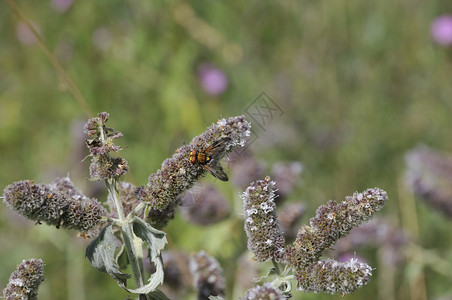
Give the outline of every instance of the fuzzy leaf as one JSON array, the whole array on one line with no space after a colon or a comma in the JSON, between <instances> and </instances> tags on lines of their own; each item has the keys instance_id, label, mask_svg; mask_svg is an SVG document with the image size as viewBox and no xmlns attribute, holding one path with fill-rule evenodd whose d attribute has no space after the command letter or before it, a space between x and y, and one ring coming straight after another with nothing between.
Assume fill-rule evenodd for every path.
<instances>
[{"instance_id":1,"label":"fuzzy leaf","mask_svg":"<svg viewBox=\"0 0 452 300\"><path fill-rule=\"evenodd\" d=\"M154 291L148 294L149 299L154 300L170 300L163 292L157 289L157 290Z\"/></svg>"},{"instance_id":2,"label":"fuzzy leaf","mask_svg":"<svg viewBox=\"0 0 452 300\"><path fill-rule=\"evenodd\" d=\"M209 296L209 298L207 299L212 300L224 300L224 298L220 296Z\"/></svg>"},{"instance_id":3,"label":"fuzzy leaf","mask_svg":"<svg viewBox=\"0 0 452 300\"><path fill-rule=\"evenodd\" d=\"M127 253L125 250L125 248L124 244L123 244L118 252L116 256L116 262L117 262L119 267L121 270L125 270L129 264Z\"/></svg>"},{"instance_id":4,"label":"fuzzy leaf","mask_svg":"<svg viewBox=\"0 0 452 300\"><path fill-rule=\"evenodd\" d=\"M167 241L165 233L154 228L150 225L139 218L135 217L133 221L133 230L136 236L145 241L148 245L151 262L153 262L157 270L150 276L148 284L142 287L132 290L127 290L132 293L147 294L151 292L155 291L158 286L163 283L164 274L163 269L163 264L160 253L164 248Z\"/></svg>"},{"instance_id":5,"label":"fuzzy leaf","mask_svg":"<svg viewBox=\"0 0 452 300\"><path fill-rule=\"evenodd\" d=\"M112 277L114 278L117 283L120 287L125 288L127 283L127 279L131 277L129 274L125 274L120 271L118 265L116 261L115 254L116 249L118 248L116 238L113 233L112 226L111 224L103 229L97 237L87 246L85 254L92 266L102 272L108 273Z\"/></svg>"}]
</instances>

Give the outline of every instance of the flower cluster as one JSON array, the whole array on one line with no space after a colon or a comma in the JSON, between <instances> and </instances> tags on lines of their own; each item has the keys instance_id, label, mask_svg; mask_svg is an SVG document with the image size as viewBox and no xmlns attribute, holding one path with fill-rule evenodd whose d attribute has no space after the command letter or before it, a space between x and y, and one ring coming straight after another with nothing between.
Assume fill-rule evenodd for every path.
<instances>
[{"instance_id":1,"label":"flower cluster","mask_svg":"<svg viewBox=\"0 0 452 300\"><path fill-rule=\"evenodd\" d=\"M323 251L327 249L331 246L340 238L348 234L351 229L368 220L377 211L382 207L387 199L386 192L377 188L367 190L362 193L355 193L352 197L348 197L341 204L330 200L327 205L318 208L315 217L310 220L310 226L305 226L300 229L292 246L290 246L286 252L286 260L297 269L301 269L317 261L320 257Z\"/></svg>"},{"instance_id":2,"label":"flower cluster","mask_svg":"<svg viewBox=\"0 0 452 300\"><path fill-rule=\"evenodd\" d=\"M23 299L37 299L38 291L39 286L44 279L44 262L40 259L29 259L27 260L23 260L21 264L18 265L16 271L13 272L10 277L7 285L3 291L3 297L6 299L16 300Z\"/></svg>"},{"instance_id":3,"label":"flower cluster","mask_svg":"<svg viewBox=\"0 0 452 300\"><path fill-rule=\"evenodd\" d=\"M285 300L289 298L283 294L280 290L274 287L269 283L265 283L261 286L257 286L251 289L247 290L241 300Z\"/></svg>"},{"instance_id":4,"label":"flower cluster","mask_svg":"<svg viewBox=\"0 0 452 300\"><path fill-rule=\"evenodd\" d=\"M201 250L190 258L189 268L191 273L194 277L194 287L197 291L198 295L198 299L207 299L211 296L219 296L224 297L225 293L226 283L221 266L216 259L210 256L204 251Z\"/></svg>"},{"instance_id":5,"label":"flower cluster","mask_svg":"<svg viewBox=\"0 0 452 300\"><path fill-rule=\"evenodd\" d=\"M4 191L4 202L11 208L26 217L39 223L44 222L50 225L67 229L73 229L85 232L92 229L99 224L101 217L106 215L106 211L98 201L87 197L80 192L74 185L68 177L56 179L52 184L36 184L29 180L18 181L6 187Z\"/></svg>"},{"instance_id":6,"label":"flower cluster","mask_svg":"<svg viewBox=\"0 0 452 300\"><path fill-rule=\"evenodd\" d=\"M354 291L368 282L371 275L371 267L364 263L359 262L353 258L344 264L330 259L326 260L320 260L321 255L341 238L348 234L352 228L359 226L362 222L366 221L385 204L387 197L386 191L376 188L367 190L362 193L357 193L340 203L329 201L327 205L319 207L315 217L310 219L310 226L304 226L300 229L294 242L290 245L285 245L283 237L279 228L279 222L276 216L274 200L275 194L274 189L275 183L268 178L252 183L242 195L244 203L245 228L248 238L248 248L253 252L255 260L263 262L270 260L283 263L291 267L297 280L299 289L308 292L319 292L348 294Z\"/></svg>"},{"instance_id":7,"label":"flower cluster","mask_svg":"<svg viewBox=\"0 0 452 300\"><path fill-rule=\"evenodd\" d=\"M248 238L248 248L254 255L254 259L260 262L264 262L270 260L281 261L284 253L284 246L285 240L279 228L279 222L276 215L276 206L274 202L275 194L274 190L275 182L271 181L269 176L263 180L259 180L251 184L242 195L245 224L245 228Z\"/></svg>"},{"instance_id":8,"label":"flower cluster","mask_svg":"<svg viewBox=\"0 0 452 300\"><path fill-rule=\"evenodd\" d=\"M356 193L351 197L346 197L346 200L340 203L329 201L327 205L319 207L315 217L310 220L310 226L305 226L300 229L296 239L292 245L286 247L285 260L294 270L300 288L306 291L318 291L334 293L339 292L345 294L353 291L367 281L371 274L367 271L370 267L364 264L354 264L352 270L358 269L356 272L364 276L355 274L349 276L344 279L351 280L356 278L360 282L353 282L343 283L355 288L350 290L344 289L333 290L335 289L326 287L338 280L337 276L333 278L321 274L339 274L341 270L346 270L346 265L335 264L331 261L323 262L318 262L323 251L335 244L338 239L347 235L352 228L359 226L362 222L366 221L385 204L387 197L386 191L376 188L367 190L362 193ZM307 281L307 275L317 277L317 281ZM309 282L313 282L314 286L309 286ZM314 270L321 270L316 274Z\"/></svg>"},{"instance_id":9,"label":"flower cluster","mask_svg":"<svg viewBox=\"0 0 452 300\"><path fill-rule=\"evenodd\" d=\"M360 262L357 259L353 258L348 262L342 263L330 259L322 260L312 264L306 268L299 270L296 275L298 283L298 289L305 292L322 292L332 294L339 293L343 295L351 293L368 283L370 279L372 268L367 264Z\"/></svg>"},{"instance_id":10,"label":"flower cluster","mask_svg":"<svg viewBox=\"0 0 452 300\"><path fill-rule=\"evenodd\" d=\"M429 205L444 214L448 217L452 217L452 156L434 151L426 146L420 146L406 153L406 159L407 169L405 177L406 185L418 195L423 200Z\"/></svg>"},{"instance_id":11,"label":"flower cluster","mask_svg":"<svg viewBox=\"0 0 452 300\"><path fill-rule=\"evenodd\" d=\"M194 138L189 145L185 145L176 150L174 155L163 162L161 168L149 176L148 184L140 188L137 192L140 199L149 203L154 212L149 214L147 221L152 225L154 223L165 223L173 217L175 208L180 204L180 196L192 186L199 178L205 174L206 170L202 164L189 162L190 153L195 150L202 151L221 139L226 137L226 143L219 159L225 156L237 146L244 146L246 137L249 136L250 128L250 124L241 116L219 120L216 124L212 124L203 134ZM159 218L158 222L153 219L155 217Z\"/></svg>"},{"instance_id":12,"label":"flower cluster","mask_svg":"<svg viewBox=\"0 0 452 300\"><path fill-rule=\"evenodd\" d=\"M105 112L98 114L98 117L89 119L85 126L85 132L89 138L85 140L89 149L92 160L90 167L90 174L91 180L103 180L111 178L117 178L120 176L125 174L128 170L128 166L127 161L120 157L111 157L109 152L119 152L122 148L114 144L114 140L122 137L122 133L118 132L106 127L105 125L109 118L109 114Z\"/></svg>"}]
</instances>

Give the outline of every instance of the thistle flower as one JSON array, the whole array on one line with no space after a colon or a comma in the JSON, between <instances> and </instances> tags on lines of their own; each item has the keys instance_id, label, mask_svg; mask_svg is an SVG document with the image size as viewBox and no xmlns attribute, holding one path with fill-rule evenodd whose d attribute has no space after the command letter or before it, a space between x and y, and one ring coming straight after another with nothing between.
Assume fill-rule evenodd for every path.
<instances>
[{"instance_id":1,"label":"thistle flower","mask_svg":"<svg viewBox=\"0 0 452 300\"><path fill-rule=\"evenodd\" d=\"M225 292L226 284L222 268L216 259L207 254L206 252L201 250L190 258L189 268L191 273L194 277L194 287L197 291L198 295L198 300L208 300L210 296L218 296L225 297Z\"/></svg>"},{"instance_id":2,"label":"thistle flower","mask_svg":"<svg viewBox=\"0 0 452 300\"><path fill-rule=\"evenodd\" d=\"M257 286L251 289L247 290L241 300L283 300L288 299L288 297L284 295L281 291L274 287L269 283L265 283L261 286Z\"/></svg>"},{"instance_id":3,"label":"thistle flower","mask_svg":"<svg viewBox=\"0 0 452 300\"><path fill-rule=\"evenodd\" d=\"M209 185L204 189L199 197L194 205L187 207L181 207L180 209L184 218L190 222L198 225L205 226L211 225L220 222L228 217L230 213L230 209L228 201L225 198L213 185ZM190 195L186 195L183 197L193 197Z\"/></svg>"},{"instance_id":4,"label":"thistle flower","mask_svg":"<svg viewBox=\"0 0 452 300\"><path fill-rule=\"evenodd\" d=\"M92 199L85 196L75 187L68 177L56 179L51 185L43 184L34 184L32 180L27 180L16 182L6 187L4 191L4 202L12 209L24 216L39 223L44 222L50 225L67 229L75 229L84 232L92 229L100 223L100 218L106 214L106 211L96 199Z\"/></svg>"},{"instance_id":5,"label":"thistle flower","mask_svg":"<svg viewBox=\"0 0 452 300\"><path fill-rule=\"evenodd\" d=\"M225 137L228 137L224 150L219 159L225 156L237 146L244 146L246 137L249 136L250 128L250 124L241 116L219 120L217 124L213 124L202 134L194 138L189 145L185 145L176 150L176 152L172 157L165 160L162 164L162 168L149 176L148 184L140 189L139 194L140 199L150 203L153 210L164 212L167 218L172 218L174 215L174 210L180 203L179 197L193 185L206 171L202 164L196 163L191 163L189 158L191 152L195 150L201 151L207 148L215 142ZM160 221L164 223L169 221L162 218Z\"/></svg>"},{"instance_id":6,"label":"thistle flower","mask_svg":"<svg viewBox=\"0 0 452 300\"><path fill-rule=\"evenodd\" d=\"M264 180L260 180L252 183L241 196L243 200L243 206L245 222L245 228L248 238L248 248L254 255L254 259L260 262L264 262L270 260L281 261L284 253L284 244L285 240L279 228L279 222L276 215L276 206L274 202L275 194L274 189L275 183L267 176Z\"/></svg>"},{"instance_id":7,"label":"thistle flower","mask_svg":"<svg viewBox=\"0 0 452 300\"><path fill-rule=\"evenodd\" d=\"M360 262L356 259L352 258L349 262L341 263L330 259L319 261L309 266L309 267L297 270L295 275L298 282L298 289L305 292L312 292L316 293L321 292L332 294L340 293L343 295L351 293L360 288L369 282L372 270L370 266L364 263Z\"/></svg>"},{"instance_id":8,"label":"thistle flower","mask_svg":"<svg viewBox=\"0 0 452 300\"><path fill-rule=\"evenodd\" d=\"M207 94L214 95L219 95L223 93L226 89L228 85L228 79L226 75L225 75L223 71L209 64L202 64L199 69L199 79L203 89Z\"/></svg>"},{"instance_id":9,"label":"thistle flower","mask_svg":"<svg viewBox=\"0 0 452 300\"><path fill-rule=\"evenodd\" d=\"M416 194L429 205L442 213L448 217L452 217L452 156L434 151L426 146L419 146L407 153L405 158L407 166L405 178L406 185Z\"/></svg>"},{"instance_id":10,"label":"thistle flower","mask_svg":"<svg viewBox=\"0 0 452 300\"><path fill-rule=\"evenodd\" d=\"M35 300L37 299L38 291L39 286L44 279L44 262L40 259L33 259L23 260L22 263L17 266L17 270L12 273L10 277L7 285L3 291L3 297L8 300L19 300L26 299Z\"/></svg>"},{"instance_id":11,"label":"thistle flower","mask_svg":"<svg viewBox=\"0 0 452 300\"><path fill-rule=\"evenodd\" d=\"M442 46L451 46L452 44L452 15L443 15L438 17L432 22L431 27L431 35L434 41L438 44Z\"/></svg>"},{"instance_id":12,"label":"thistle flower","mask_svg":"<svg viewBox=\"0 0 452 300\"><path fill-rule=\"evenodd\" d=\"M109 118L109 114L105 112L98 114L98 117L89 119L85 126L85 132L89 138L85 140L91 154L92 160L90 167L90 176L93 181L115 178L125 174L128 170L128 166L127 161L120 157L110 157L110 152L117 152L123 149L122 148L114 144L114 140L122 137L122 133L118 132L106 127L105 125Z\"/></svg>"}]
</instances>

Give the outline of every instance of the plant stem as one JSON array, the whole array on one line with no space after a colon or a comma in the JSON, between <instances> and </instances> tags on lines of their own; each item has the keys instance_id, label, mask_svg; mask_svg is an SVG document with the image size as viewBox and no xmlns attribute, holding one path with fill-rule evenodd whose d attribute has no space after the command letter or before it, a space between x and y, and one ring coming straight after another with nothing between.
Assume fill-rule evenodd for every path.
<instances>
[{"instance_id":1,"label":"plant stem","mask_svg":"<svg viewBox=\"0 0 452 300\"><path fill-rule=\"evenodd\" d=\"M136 285L137 288L144 286L145 280L143 264L142 242L139 238L134 235L132 226L133 226L130 220L126 220L121 202L120 202L118 190L118 183L116 179L108 179L106 182L110 197L112 198L118 213L119 223L125 247L126 252L129 260Z\"/></svg>"},{"instance_id":2,"label":"plant stem","mask_svg":"<svg viewBox=\"0 0 452 300\"><path fill-rule=\"evenodd\" d=\"M281 275L281 272L280 267L276 261L274 260L272 260L273 265L275 270L278 275Z\"/></svg>"}]
</instances>

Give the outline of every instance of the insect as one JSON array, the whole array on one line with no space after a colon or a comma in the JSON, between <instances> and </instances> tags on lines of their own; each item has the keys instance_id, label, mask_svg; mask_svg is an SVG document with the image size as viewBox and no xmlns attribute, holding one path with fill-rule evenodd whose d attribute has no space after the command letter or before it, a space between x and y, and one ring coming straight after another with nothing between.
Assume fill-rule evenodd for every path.
<instances>
[{"instance_id":1,"label":"insect","mask_svg":"<svg viewBox=\"0 0 452 300\"><path fill-rule=\"evenodd\" d=\"M218 140L204 150L194 150L190 152L189 159L192 164L199 163L216 178L224 181L228 181L228 177L220 163L219 160L224 153L227 143L231 138L226 137Z\"/></svg>"}]
</instances>

